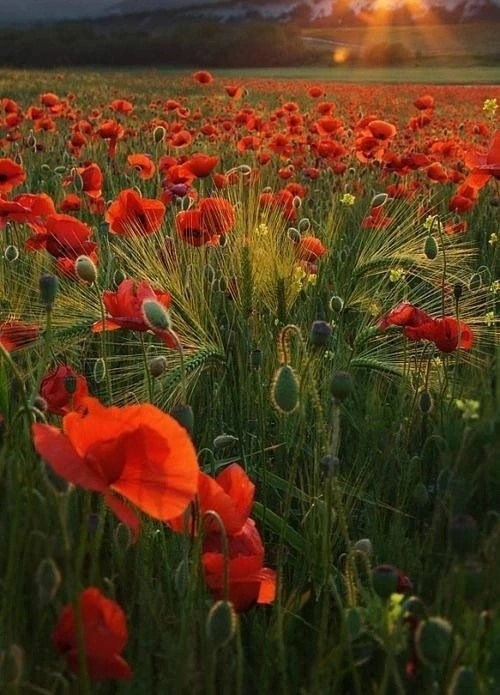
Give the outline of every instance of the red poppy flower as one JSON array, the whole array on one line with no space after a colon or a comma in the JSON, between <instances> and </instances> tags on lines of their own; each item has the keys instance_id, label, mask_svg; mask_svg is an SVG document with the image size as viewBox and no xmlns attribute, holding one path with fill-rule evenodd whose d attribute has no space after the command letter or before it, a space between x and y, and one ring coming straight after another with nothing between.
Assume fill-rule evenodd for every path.
<instances>
[{"instance_id":1,"label":"red poppy flower","mask_svg":"<svg viewBox=\"0 0 500 695\"><path fill-rule=\"evenodd\" d=\"M459 321L452 317L444 317L437 319L431 320L416 327L407 327L405 331L408 337L413 340L419 340L424 339L434 342L437 348L442 352L449 353L459 348L465 350L471 349L473 345L473 332L466 323Z\"/></svg>"},{"instance_id":2,"label":"red poppy flower","mask_svg":"<svg viewBox=\"0 0 500 695\"><path fill-rule=\"evenodd\" d=\"M171 138L170 137L170 142L171 146L178 148L182 148L186 147L191 144L193 138L191 134L188 130L183 129L173 134Z\"/></svg>"},{"instance_id":3,"label":"red poppy flower","mask_svg":"<svg viewBox=\"0 0 500 695\"><path fill-rule=\"evenodd\" d=\"M199 512L201 518L207 511L215 511L220 517L224 525L226 533L230 535L239 532L248 518L253 504L255 486L239 464L233 463L226 467L215 479L201 471L199 475L197 495ZM186 524L183 516L170 522L170 526L177 531L183 531ZM218 526L213 522L204 520L204 529L218 532Z\"/></svg>"},{"instance_id":4,"label":"red poppy flower","mask_svg":"<svg viewBox=\"0 0 500 695\"><path fill-rule=\"evenodd\" d=\"M121 236L144 236L152 234L160 228L163 222L165 211L165 204L159 200L142 198L135 189L126 189L120 192L116 200L111 204L106 212L105 217L110 226L110 231Z\"/></svg>"},{"instance_id":5,"label":"red poppy flower","mask_svg":"<svg viewBox=\"0 0 500 695\"><path fill-rule=\"evenodd\" d=\"M321 97L324 95L324 91L321 87L317 86L311 86L308 91L308 95L312 98L316 99Z\"/></svg>"},{"instance_id":6,"label":"red poppy flower","mask_svg":"<svg viewBox=\"0 0 500 695\"><path fill-rule=\"evenodd\" d=\"M227 200L223 198L211 197L209 198L204 198L199 201L199 207L202 225L206 228L210 235L216 235L227 234L233 227L235 223L235 215L234 206Z\"/></svg>"},{"instance_id":7,"label":"red poppy flower","mask_svg":"<svg viewBox=\"0 0 500 695\"><path fill-rule=\"evenodd\" d=\"M267 604L274 602L276 587L276 572L264 566L264 549L261 538L253 520L249 518L240 531L228 537L229 557L227 563L228 587L228 599L233 603L235 610L239 612L248 610L254 603ZM203 542L202 563L206 582L215 600L224 599L224 570L226 561L223 554L220 533L210 533Z\"/></svg>"},{"instance_id":8,"label":"red poppy flower","mask_svg":"<svg viewBox=\"0 0 500 695\"><path fill-rule=\"evenodd\" d=\"M369 212L365 217L362 222L362 228L367 229L382 229L387 227L393 222L393 218L388 217L384 213L384 205L379 205L381 206L372 207Z\"/></svg>"},{"instance_id":9,"label":"red poppy flower","mask_svg":"<svg viewBox=\"0 0 500 695\"><path fill-rule=\"evenodd\" d=\"M204 225L200 209L194 210L180 211L176 216L175 221L177 233L184 242L192 246L197 247L207 244L215 243L218 237L213 235Z\"/></svg>"},{"instance_id":10,"label":"red poppy flower","mask_svg":"<svg viewBox=\"0 0 500 695\"><path fill-rule=\"evenodd\" d=\"M76 218L70 215L56 213L47 217L44 226L44 230L27 239L26 248L30 250L37 250L44 248L55 258L63 257L75 259L80 255L89 255L96 249L97 244L89 240L92 233L92 229Z\"/></svg>"},{"instance_id":11,"label":"red poppy flower","mask_svg":"<svg viewBox=\"0 0 500 695\"><path fill-rule=\"evenodd\" d=\"M296 245L296 252L299 259L308 263L314 263L321 257L327 254L327 250L318 238L311 236L303 236L298 241Z\"/></svg>"},{"instance_id":12,"label":"red poppy flower","mask_svg":"<svg viewBox=\"0 0 500 695\"><path fill-rule=\"evenodd\" d=\"M0 193L9 193L11 190L24 182L26 178L26 174L22 166L13 160L8 158L0 158Z\"/></svg>"},{"instance_id":13,"label":"red poppy flower","mask_svg":"<svg viewBox=\"0 0 500 695\"><path fill-rule=\"evenodd\" d=\"M371 121L367 124L367 128L373 136L378 140L386 140L392 138L397 133L396 127L392 124L385 121L376 119Z\"/></svg>"},{"instance_id":14,"label":"red poppy flower","mask_svg":"<svg viewBox=\"0 0 500 695\"><path fill-rule=\"evenodd\" d=\"M152 518L167 521L182 514L196 493L199 472L195 450L187 432L174 418L150 404L131 405L122 407L105 407L96 399L88 397L82 400L80 412L70 412L63 417L62 430L49 425L35 423L32 428L35 449L55 473L69 482L89 490L102 493L106 502L122 522L137 533L139 522L135 512L122 501L123 496Z\"/></svg>"},{"instance_id":15,"label":"red poppy flower","mask_svg":"<svg viewBox=\"0 0 500 695\"><path fill-rule=\"evenodd\" d=\"M200 84L205 85L210 84L214 79L211 73L205 70L200 70L193 73L193 79Z\"/></svg>"},{"instance_id":16,"label":"red poppy flower","mask_svg":"<svg viewBox=\"0 0 500 695\"><path fill-rule=\"evenodd\" d=\"M416 108L420 110L425 110L434 108L434 97L428 94L424 94L416 99L413 103Z\"/></svg>"},{"instance_id":17,"label":"red poppy flower","mask_svg":"<svg viewBox=\"0 0 500 695\"><path fill-rule=\"evenodd\" d=\"M380 330L384 330L390 326L417 327L433 319L424 311L408 302L402 302L392 309L379 320L378 326Z\"/></svg>"},{"instance_id":18,"label":"red poppy flower","mask_svg":"<svg viewBox=\"0 0 500 695\"><path fill-rule=\"evenodd\" d=\"M129 101L125 99L116 99L111 102L109 106L112 111L126 115L131 113L134 108L133 104Z\"/></svg>"},{"instance_id":19,"label":"red poppy flower","mask_svg":"<svg viewBox=\"0 0 500 695\"><path fill-rule=\"evenodd\" d=\"M126 644L128 636L125 616L120 606L114 601L103 596L97 588L91 587L86 589L79 595L78 602L81 617L86 666L89 678L94 681L113 679L127 680L131 678L132 672L129 665L120 654ZM71 603L66 605L62 611L53 634L53 641L57 651L67 659L68 668L77 675L80 667L77 621L75 617L74 605Z\"/></svg>"},{"instance_id":20,"label":"red poppy flower","mask_svg":"<svg viewBox=\"0 0 500 695\"><path fill-rule=\"evenodd\" d=\"M79 167L76 168L76 173L80 176L82 184L82 191L87 194L90 198L100 198L102 194L103 176L101 169L97 163L90 163L85 166Z\"/></svg>"},{"instance_id":21,"label":"red poppy flower","mask_svg":"<svg viewBox=\"0 0 500 695\"><path fill-rule=\"evenodd\" d=\"M26 324L16 320L10 320L0 323L0 344L6 351L11 352L26 346L36 341L40 334L40 328L36 326Z\"/></svg>"},{"instance_id":22,"label":"red poppy flower","mask_svg":"<svg viewBox=\"0 0 500 695\"><path fill-rule=\"evenodd\" d=\"M219 157L200 153L192 155L182 166L182 169L186 169L190 173L197 178L204 178L208 176L219 162Z\"/></svg>"},{"instance_id":23,"label":"red poppy flower","mask_svg":"<svg viewBox=\"0 0 500 695\"><path fill-rule=\"evenodd\" d=\"M487 152L483 153L473 152L469 152L466 157L466 164L471 170L471 174L464 180L464 185L472 187L477 190L481 189L488 181L492 176L500 181L500 131L497 131L494 135Z\"/></svg>"},{"instance_id":24,"label":"red poppy flower","mask_svg":"<svg viewBox=\"0 0 500 695\"><path fill-rule=\"evenodd\" d=\"M143 303L147 300L154 300L168 310L171 302L171 298L168 292L153 289L146 281L136 282L131 279L125 279L120 284L116 292L105 290L102 297L104 305L108 314L104 321L100 320L94 323L91 328L92 332L99 332L105 330L127 329L142 332L152 331L151 326L146 322L143 311ZM154 330L153 332L169 347L173 348L177 346L177 342L169 330Z\"/></svg>"},{"instance_id":25,"label":"red poppy flower","mask_svg":"<svg viewBox=\"0 0 500 695\"><path fill-rule=\"evenodd\" d=\"M82 205L82 200L78 195L74 194L69 194L60 202L59 207L61 212L67 214L73 212L77 212L81 209Z\"/></svg>"},{"instance_id":26,"label":"red poppy flower","mask_svg":"<svg viewBox=\"0 0 500 695\"><path fill-rule=\"evenodd\" d=\"M151 158L144 154L130 154L127 158L127 162L130 167L135 169L138 173L140 179L146 180L150 179L154 176L156 169L154 163Z\"/></svg>"},{"instance_id":27,"label":"red poppy flower","mask_svg":"<svg viewBox=\"0 0 500 695\"><path fill-rule=\"evenodd\" d=\"M225 85L225 87L224 88L228 96L232 98L237 99L243 94L244 89L242 86L236 85Z\"/></svg>"},{"instance_id":28,"label":"red poppy flower","mask_svg":"<svg viewBox=\"0 0 500 695\"><path fill-rule=\"evenodd\" d=\"M60 364L54 368L43 377L40 387L40 394L46 403L49 412L58 415L64 415L72 410L76 410L83 399L89 395L87 382L84 376L78 374L68 365Z\"/></svg>"}]
</instances>

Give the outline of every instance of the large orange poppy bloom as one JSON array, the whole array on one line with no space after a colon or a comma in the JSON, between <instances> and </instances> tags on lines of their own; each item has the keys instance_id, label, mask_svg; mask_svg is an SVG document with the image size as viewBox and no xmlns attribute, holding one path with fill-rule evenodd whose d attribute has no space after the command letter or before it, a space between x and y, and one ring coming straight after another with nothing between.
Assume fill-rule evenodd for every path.
<instances>
[{"instance_id":1,"label":"large orange poppy bloom","mask_svg":"<svg viewBox=\"0 0 500 695\"><path fill-rule=\"evenodd\" d=\"M81 618L87 670L90 679L94 681L110 679L131 679L132 673L129 665L120 654L126 644L128 637L125 616L120 606L114 601L103 596L97 588L91 587L84 590L78 598ZM69 669L75 674L79 674L79 645L77 624L73 603L64 606L53 634L53 641L57 651L66 658Z\"/></svg>"},{"instance_id":2,"label":"large orange poppy bloom","mask_svg":"<svg viewBox=\"0 0 500 695\"><path fill-rule=\"evenodd\" d=\"M234 206L227 200L223 198L211 197L199 200L199 208L201 216L201 222L211 235L217 235L226 234L233 228L235 221L235 213Z\"/></svg>"},{"instance_id":3,"label":"large orange poppy bloom","mask_svg":"<svg viewBox=\"0 0 500 695\"><path fill-rule=\"evenodd\" d=\"M28 345L36 341L40 333L40 328L36 326L26 324L20 321L13 319L0 323L0 345L9 352L12 352Z\"/></svg>"},{"instance_id":4,"label":"large orange poppy bloom","mask_svg":"<svg viewBox=\"0 0 500 695\"><path fill-rule=\"evenodd\" d=\"M108 505L123 523L137 533L139 525L138 517L121 498L126 498L144 512L154 518L167 521L182 514L196 493L199 469L195 450L187 432L174 418L150 404L131 405L122 407L105 407L96 398L83 399L79 412L70 412L63 418L62 429L36 422L32 427L33 440L36 451L56 473L67 481L91 491L100 492Z\"/></svg>"},{"instance_id":5,"label":"large orange poppy bloom","mask_svg":"<svg viewBox=\"0 0 500 695\"><path fill-rule=\"evenodd\" d=\"M9 193L11 190L24 182L26 178L26 174L22 166L10 158L0 158L0 194L5 193Z\"/></svg>"},{"instance_id":6,"label":"large orange poppy bloom","mask_svg":"<svg viewBox=\"0 0 500 695\"><path fill-rule=\"evenodd\" d=\"M151 179L154 175L156 170L155 165L151 158L144 154L130 154L127 158L127 162L130 167L135 169L138 173L139 178L146 180Z\"/></svg>"},{"instance_id":7,"label":"large orange poppy bloom","mask_svg":"<svg viewBox=\"0 0 500 695\"><path fill-rule=\"evenodd\" d=\"M56 258L62 257L75 259L80 255L90 255L98 247L95 242L90 241L92 230L87 225L71 215L63 214L55 214L48 216L45 225L45 230L36 233L26 241L26 248L30 250L38 250L44 247L49 254Z\"/></svg>"},{"instance_id":8,"label":"large orange poppy bloom","mask_svg":"<svg viewBox=\"0 0 500 695\"><path fill-rule=\"evenodd\" d=\"M159 200L142 198L135 189L126 189L120 192L116 200L112 202L105 215L105 219L109 223L111 232L123 236L144 236L152 234L161 227L165 213L165 204Z\"/></svg>"}]
</instances>

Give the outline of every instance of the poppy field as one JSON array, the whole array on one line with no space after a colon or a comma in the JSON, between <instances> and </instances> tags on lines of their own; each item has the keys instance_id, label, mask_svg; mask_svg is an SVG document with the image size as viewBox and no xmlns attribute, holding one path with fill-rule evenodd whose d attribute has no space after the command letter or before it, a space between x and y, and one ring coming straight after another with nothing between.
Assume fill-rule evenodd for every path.
<instances>
[{"instance_id":1,"label":"poppy field","mask_svg":"<svg viewBox=\"0 0 500 695\"><path fill-rule=\"evenodd\" d=\"M342 84L336 82L224 76L202 70L175 73L3 72L0 77L0 689L2 693L79 694L100 693L453 693L500 693L500 568L499 325L500 147L499 86Z\"/></svg>"}]
</instances>

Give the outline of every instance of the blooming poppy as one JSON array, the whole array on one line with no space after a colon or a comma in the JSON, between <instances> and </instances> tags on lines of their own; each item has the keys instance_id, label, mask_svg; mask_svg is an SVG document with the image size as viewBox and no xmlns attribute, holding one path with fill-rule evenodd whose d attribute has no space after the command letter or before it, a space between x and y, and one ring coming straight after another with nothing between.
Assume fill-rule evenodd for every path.
<instances>
[{"instance_id":1,"label":"blooming poppy","mask_svg":"<svg viewBox=\"0 0 500 695\"><path fill-rule=\"evenodd\" d=\"M11 190L24 182L26 178L26 174L24 169L20 164L9 158L0 158L0 194L5 193L9 193Z\"/></svg>"},{"instance_id":2,"label":"blooming poppy","mask_svg":"<svg viewBox=\"0 0 500 695\"><path fill-rule=\"evenodd\" d=\"M103 176L102 171L97 163L91 162L84 166L75 168L75 174L80 177L81 185L81 189L89 198L98 198L102 196Z\"/></svg>"},{"instance_id":3,"label":"blooming poppy","mask_svg":"<svg viewBox=\"0 0 500 695\"><path fill-rule=\"evenodd\" d=\"M205 70L200 70L193 73L193 79L198 83L204 85L210 84L214 80L213 75L209 72Z\"/></svg>"},{"instance_id":4,"label":"blooming poppy","mask_svg":"<svg viewBox=\"0 0 500 695\"><path fill-rule=\"evenodd\" d=\"M40 396L43 398L47 405L48 412L58 415L64 415L72 410L76 410L83 398L87 397L89 394L87 382L84 376L77 374L69 365L61 364L55 367L46 374L42 379L40 386Z\"/></svg>"},{"instance_id":5,"label":"blooming poppy","mask_svg":"<svg viewBox=\"0 0 500 695\"><path fill-rule=\"evenodd\" d=\"M459 348L465 350L471 349L473 345L473 332L467 324L452 317L446 317L434 319L415 327L407 327L405 331L408 337L413 340L419 340L424 339L434 342L437 348L442 352L449 353Z\"/></svg>"},{"instance_id":6,"label":"blooming poppy","mask_svg":"<svg viewBox=\"0 0 500 695\"><path fill-rule=\"evenodd\" d=\"M233 604L236 611L240 612L248 610L253 604L268 604L274 602L276 587L276 572L264 566L264 547L259 533L252 519L248 519L238 533L228 536L228 557L226 561L222 548L222 541L220 533L211 533L203 540L202 561L205 580L215 600L224 599L224 573L227 568L228 590L228 599Z\"/></svg>"},{"instance_id":7,"label":"blooming poppy","mask_svg":"<svg viewBox=\"0 0 500 695\"><path fill-rule=\"evenodd\" d=\"M116 292L108 290L103 292L102 300L108 315L103 321L99 320L92 325L91 332L100 332L104 330L110 330L125 329L146 332L152 330L151 325L146 322L143 310L144 301L151 300L159 303L164 309L168 310L171 302L171 297L168 292L153 289L146 281L137 282L127 278L120 283ZM177 346L177 342L171 332L167 330L154 330L153 332L169 347L173 348Z\"/></svg>"},{"instance_id":8,"label":"blooming poppy","mask_svg":"<svg viewBox=\"0 0 500 695\"><path fill-rule=\"evenodd\" d=\"M128 525L137 535L139 524L138 517L123 501L123 497L154 519L166 521L182 514L196 493L199 471L194 447L185 429L172 417L150 404L131 405L122 407L105 407L97 399L89 397L82 400L79 411L70 412L64 416L61 429L46 424L36 423L32 425L33 440L36 451L55 473L71 483L102 494L107 504L124 524Z\"/></svg>"},{"instance_id":9,"label":"blooming poppy","mask_svg":"<svg viewBox=\"0 0 500 695\"><path fill-rule=\"evenodd\" d=\"M175 217L176 230L181 239L186 243L192 246L197 247L216 242L217 236L212 235L210 231L204 225L200 209L193 210L181 211Z\"/></svg>"},{"instance_id":10,"label":"blooming poppy","mask_svg":"<svg viewBox=\"0 0 500 695\"><path fill-rule=\"evenodd\" d=\"M152 234L160 228L163 222L165 211L165 205L161 200L144 198L134 189L125 189L120 192L116 200L111 203L105 214L105 219L109 223L111 232L123 236L144 236Z\"/></svg>"},{"instance_id":11,"label":"blooming poppy","mask_svg":"<svg viewBox=\"0 0 500 695\"><path fill-rule=\"evenodd\" d=\"M44 224L44 230L36 233L26 241L26 248L30 250L37 250L44 248L55 258L63 257L75 259L80 255L89 255L96 249L97 244L91 241L92 230L87 225L71 215L57 213L48 216Z\"/></svg>"},{"instance_id":12,"label":"blooming poppy","mask_svg":"<svg viewBox=\"0 0 500 695\"><path fill-rule=\"evenodd\" d=\"M483 187L492 176L500 181L500 131L497 131L493 137L488 150L484 153L473 152L469 152L466 157L466 165L471 168L471 172L464 182L465 185L475 188L477 190Z\"/></svg>"},{"instance_id":13,"label":"blooming poppy","mask_svg":"<svg viewBox=\"0 0 500 695\"><path fill-rule=\"evenodd\" d=\"M219 162L219 157L207 155L202 153L192 155L181 167L186 169L197 178L204 178L208 176Z\"/></svg>"},{"instance_id":14,"label":"blooming poppy","mask_svg":"<svg viewBox=\"0 0 500 695\"><path fill-rule=\"evenodd\" d=\"M89 678L93 681L112 679L129 680L132 675L131 668L121 655L128 638L125 616L120 606L114 601L107 598L95 587L89 587L80 594L78 600L85 653L85 660ZM68 668L77 675L80 667L78 626L73 603L69 603L63 608L53 634L53 642L58 652L67 659Z\"/></svg>"},{"instance_id":15,"label":"blooming poppy","mask_svg":"<svg viewBox=\"0 0 500 695\"><path fill-rule=\"evenodd\" d=\"M131 113L134 108L133 104L129 101L125 99L115 99L110 103L109 107L112 111L126 115Z\"/></svg>"},{"instance_id":16,"label":"blooming poppy","mask_svg":"<svg viewBox=\"0 0 500 695\"><path fill-rule=\"evenodd\" d=\"M296 242L296 252L299 259L308 263L314 263L321 257L327 254L327 250L318 238L311 236L303 236Z\"/></svg>"},{"instance_id":17,"label":"blooming poppy","mask_svg":"<svg viewBox=\"0 0 500 695\"><path fill-rule=\"evenodd\" d=\"M371 208L369 212L365 217L362 222L362 228L367 229L381 229L386 227L393 222L393 218L389 217L384 214L384 205L380 205Z\"/></svg>"},{"instance_id":18,"label":"blooming poppy","mask_svg":"<svg viewBox=\"0 0 500 695\"><path fill-rule=\"evenodd\" d=\"M130 167L135 169L138 173L140 179L146 180L150 179L154 176L156 169L154 163L151 158L144 154L130 154L127 158L127 162Z\"/></svg>"},{"instance_id":19,"label":"blooming poppy","mask_svg":"<svg viewBox=\"0 0 500 695\"><path fill-rule=\"evenodd\" d=\"M432 319L426 312L410 303L405 301L399 304L379 319L378 326L380 330L384 330L390 326L417 327L432 320Z\"/></svg>"},{"instance_id":20,"label":"blooming poppy","mask_svg":"<svg viewBox=\"0 0 500 695\"><path fill-rule=\"evenodd\" d=\"M27 324L13 319L0 323L0 344L6 351L11 352L26 346L36 341L40 334L40 328L36 326Z\"/></svg>"},{"instance_id":21,"label":"blooming poppy","mask_svg":"<svg viewBox=\"0 0 500 695\"><path fill-rule=\"evenodd\" d=\"M224 526L226 533L230 535L239 532L249 517L253 502L255 486L241 466L233 462L214 478L202 472L199 473L197 496L199 514L202 518L207 511L213 511L218 514ZM185 521L182 516L168 523L177 531L184 531ZM209 520L204 520L204 529L217 532L220 530L216 524Z\"/></svg>"},{"instance_id":22,"label":"blooming poppy","mask_svg":"<svg viewBox=\"0 0 500 695\"><path fill-rule=\"evenodd\" d=\"M424 94L419 97L413 102L415 107L420 110L425 110L434 108L435 101L433 96L428 94Z\"/></svg>"},{"instance_id":23,"label":"blooming poppy","mask_svg":"<svg viewBox=\"0 0 500 695\"><path fill-rule=\"evenodd\" d=\"M201 223L212 236L217 235L226 234L231 230L235 223L235 215L234 206L227 200L223 198L213 197L204 198L199 201L199 207L201 218Z\"/></svg>"}]
</instances>

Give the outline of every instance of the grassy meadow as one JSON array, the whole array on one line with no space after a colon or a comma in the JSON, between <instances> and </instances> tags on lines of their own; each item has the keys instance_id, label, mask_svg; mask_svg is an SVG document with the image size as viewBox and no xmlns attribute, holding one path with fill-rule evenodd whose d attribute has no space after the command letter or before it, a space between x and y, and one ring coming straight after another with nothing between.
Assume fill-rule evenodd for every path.
<instances>
[{"instance_id":1,"label":"grassy meadow","mask_svg":"<svg viewBox=\"0 0 500 695\"><path fill-rule=\"evenodd\" d=\"M500 622L498 601L500 536L500 369L498 365L500 193L499 88L495 71L483 68L470 80L460 71L421 73L383 70L365 73L344 67L273 71L1 70L0 80L0 692L8 694L296 694L500 693Z\"/></svg>"}]
</instances>

